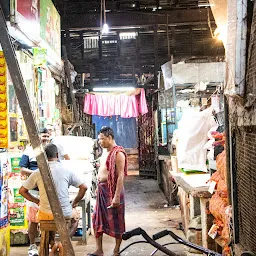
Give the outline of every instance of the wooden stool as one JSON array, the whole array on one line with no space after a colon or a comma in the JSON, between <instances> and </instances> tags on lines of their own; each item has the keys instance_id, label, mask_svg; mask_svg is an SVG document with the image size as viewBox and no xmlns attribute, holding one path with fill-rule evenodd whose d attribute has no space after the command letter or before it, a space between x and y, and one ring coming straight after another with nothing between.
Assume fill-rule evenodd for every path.
<instances>
[{"instance_id":1,"label":"wooden stool","mask_svg":"<svg viewBox=\"0 0 256 256\"><path fill-rule=\"evenodd\" d=\"M40 243L40 251L39 255L42 256L49 256L49 250L50 236L50 232L56 232L57 230L57 228L54 220L41 220L40 223L41 236ZM70 227L70 219L67 219L66 222L67 226Z\"/></svg>"}]
</instances>

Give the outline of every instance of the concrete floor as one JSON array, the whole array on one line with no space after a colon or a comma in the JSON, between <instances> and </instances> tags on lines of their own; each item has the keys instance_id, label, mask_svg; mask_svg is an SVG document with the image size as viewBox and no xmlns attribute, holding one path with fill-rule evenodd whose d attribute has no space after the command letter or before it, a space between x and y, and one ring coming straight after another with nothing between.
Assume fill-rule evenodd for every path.
<instances>
[{"instance_id":1,"label":"concrete floor","mask_svg":"<svg viewBox=\"0 0 256 256\"><path fill-rule=\"evenodd\" d=\"M129 175L126 179L125 185L126 191L126 229L129 230L138 227L145 229L148 234L152 235L164 229L176 226L180 219L180 213L179 209L173 209L166 207L166 201L158 186L157 181L148 179L143 179L136 175ZM124 256L149 256L154 249L151 245L145 244L136 244L129 248L121 254ZM72 242L74 247L75 253L78 256L86 255L94 250L94 239L92 235L88 239L87 245L78 245L77 242ZM104 236L104 255L108 256L112 255L114 240L108 236ZM27 255L28 246L15 246L11 248L11 256L20 255L18 256L23 256ZM180 253L184 249L182 245L172 245L169 249ZM140 236L123 242L122 248L131 242L139 240ZM171 242L171 237L166 237L161 239L161 243L166 243ZM178 235L183 236L183 233L174 228L173 230ZM155 256L166 255L163 253L157 252Z\"/></svg>"}]
</instances>

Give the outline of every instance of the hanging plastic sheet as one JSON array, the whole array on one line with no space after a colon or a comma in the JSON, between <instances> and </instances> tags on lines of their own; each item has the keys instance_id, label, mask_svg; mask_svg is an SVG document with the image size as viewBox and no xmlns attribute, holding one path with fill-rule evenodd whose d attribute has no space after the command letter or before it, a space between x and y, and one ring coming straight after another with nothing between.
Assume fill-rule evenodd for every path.
<instances>
[{"instance_id":1,"label":"hanging plastic sheet","mask_svg":"<svg viewBox=\"0 0 256 256\"><path fill-rule=\"evenodd\" d=\"M209 108L201 112L191 112L184 114L179 124L178 135L178 144L177 151L178 163L178 167L181 169L198 171L207 172L206 159L206 151L207 151L204 147L208 139L208 134L209 129L216 125L216 124L212 117L212 108Z\"/></svg>"}]
</instances>

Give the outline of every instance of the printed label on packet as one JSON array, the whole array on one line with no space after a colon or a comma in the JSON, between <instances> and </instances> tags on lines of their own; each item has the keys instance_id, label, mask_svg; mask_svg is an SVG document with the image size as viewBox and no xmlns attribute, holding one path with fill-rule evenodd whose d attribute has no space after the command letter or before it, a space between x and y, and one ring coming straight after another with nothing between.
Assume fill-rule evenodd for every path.
<instances>
[{"instance_id":1,"label":"printed label on packet","mask_svg":"<svg viewBox=\"0 0 256 256\"><path fill-rule=\"evenodd\" d=\"M217 235L219 227L220 226L218 226L215 224L213 224L208 233L209 236L213 239L215 239Z\"/></svg>"},{"instance_id":2,"label":"printed label on packet","mask_svg":"<svg viewBox=\"0 0 256 256\"><path fill-rule=\"evenodd\" d=\"M209 191L212 195L214 191L217 183L215 181L211 181L208 191Z\"/></svg>"}]
</instances>

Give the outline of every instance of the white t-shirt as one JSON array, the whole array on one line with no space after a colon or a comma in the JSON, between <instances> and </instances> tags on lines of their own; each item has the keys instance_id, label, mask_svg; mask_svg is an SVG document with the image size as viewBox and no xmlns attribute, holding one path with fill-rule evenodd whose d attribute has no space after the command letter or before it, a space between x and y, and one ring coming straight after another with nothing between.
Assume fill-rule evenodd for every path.
<instances>
[{"instance_id":1,"label":"white t-shirt","mask_svg":"<svg viewBox=\"0 0 256 256\"><path fill-rule=\"evenodd\" d=\"M68 190L69 186L73 186L77 188L85 182L82 179L78 177L76 173L68 167L62 163L55 161L49 163L50 168L57 192L62 210L65 217L71 217L72 213L72 206L70 203ZM23 187L29 190L34 189L32 188L39 187L39 194L40 202L39 209L44 212L51 213L51 209L40 172L37 170L30 175L28 179L24 182Z\"/></svg>"}]
</instances>

